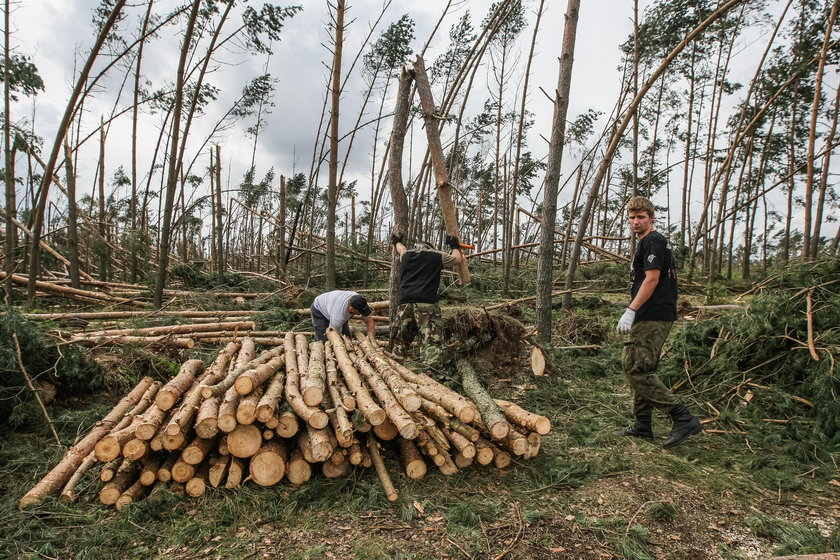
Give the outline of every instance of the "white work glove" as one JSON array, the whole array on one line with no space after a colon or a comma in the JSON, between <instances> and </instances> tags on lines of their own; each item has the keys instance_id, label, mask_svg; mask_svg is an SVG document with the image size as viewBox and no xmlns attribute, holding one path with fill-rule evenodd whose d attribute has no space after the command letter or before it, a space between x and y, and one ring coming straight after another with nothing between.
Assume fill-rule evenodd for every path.
<instances>
[{"instance_id":1,"label":"white work glove","mask_svg":"<svg viewBox=\"0 0 840 560\"><path fill-rule=\"evenodd\" d=\"M628 307L618 321L617 330L618 334L628 334L630 331L634 321L635 317L636 311Z\"/></svg>"}]
</instances>

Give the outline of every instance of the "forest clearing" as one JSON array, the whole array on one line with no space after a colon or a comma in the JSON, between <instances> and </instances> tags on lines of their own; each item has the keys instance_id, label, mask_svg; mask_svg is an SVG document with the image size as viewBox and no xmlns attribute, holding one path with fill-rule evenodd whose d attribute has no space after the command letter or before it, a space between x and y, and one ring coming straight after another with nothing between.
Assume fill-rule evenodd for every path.
<instances>
[{"instance_id":1,"label":"forest clearing","mask_svg":"<svg viewBox=\"0 0 840 560\"><path fill-rule=\"evenodd\" d=\"M840 556L840 273L836 153L840 97L837 27L840 0L637 0L597 2L531 0L285 4L247 0L81 0L53 5L5 1L2 263L3 310L0 323L0 557L35 559L166 558L738 559L803 558L834 560Z\"/></svg>"}]
</instances>

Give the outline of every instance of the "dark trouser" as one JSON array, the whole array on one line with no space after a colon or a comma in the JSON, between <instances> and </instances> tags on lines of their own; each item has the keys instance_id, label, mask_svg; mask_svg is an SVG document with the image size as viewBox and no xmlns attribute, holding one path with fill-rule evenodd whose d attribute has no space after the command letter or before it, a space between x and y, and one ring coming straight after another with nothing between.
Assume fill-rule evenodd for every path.
<instances>
[{"instance_id":1,"label":"dark trouser","mask_svg":"<svg viewBox=\"0 0 840 560\"><path fill-rule=\"evenodd\" d=\"M634 415L638 416L649 413L655 408L667 413L678 403L675 397L665 386L655 374L659 361L662 347L674 323L667 321L639 321L634 323L631 329L629 341L625 343L623 354L623 368L633 391L634 405Z\"/></svg>"},{"instance_id":2,"label":"dark trouser","mask_svg":"<svg viewBox=\"0 0 840 560\"><path fill-rule=\"evenodd\" d=\"M310 308L311 318L315 334L315 341L326 341L326 331L330 324L329 319L313 306ZM342 325L341 333L350 337L349 320Z\"/></svg>"}]
</instances>

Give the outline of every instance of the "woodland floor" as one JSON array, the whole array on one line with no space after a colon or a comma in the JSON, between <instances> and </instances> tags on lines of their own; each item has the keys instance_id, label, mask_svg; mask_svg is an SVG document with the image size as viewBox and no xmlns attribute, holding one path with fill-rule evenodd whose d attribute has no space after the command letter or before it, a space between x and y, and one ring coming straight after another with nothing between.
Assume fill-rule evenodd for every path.
<instances>
[{"instance_id":1,"label":"woodland floor","mask_svg":"<svg viewBox=\"0 0 840 560\"><path fill-rule=\"evenodd\" d=\"M33 511L17 512L16 501L61 455L43 425L0 435L0 558L87 559L134 558L196 559L259 558L295 559L336 558L371 559L495 558L528 559L763 559L778 555L832 551L840 538L840 476L835 453L829 462L784 456L785 427L771 424L738 433L701 433L674 450L664 451L654 443L612 435L629 422L630 393L619 370L620 341L610 333L598 351L568 355L556 361L561 371L546 377L531 376L524 344L492 344L471 359L494 395L515 401L551 419L553 427L536 459L513 462L507 470L473 466L449 478L431 470L420 482L400 476L395 454L385 456L401 496L395 504L387 502L372 470L360 470L336 481L316 478L296 489L286 484L264 489L248 484L238 491L215 490L196 500L167 493L161 501L144 500L118 513L97 503L98 483L91 481L79 504L65 504L49 499ZM68 442L102 416L120 395L113 392L53 406L52 412L62 439ZM670 425L663 417L654 419L657 436L666 436ZM112 356L110 364L120 363L121 356ZM704 413L690 398L695 412Z\"/></svg>"}]
</instances>

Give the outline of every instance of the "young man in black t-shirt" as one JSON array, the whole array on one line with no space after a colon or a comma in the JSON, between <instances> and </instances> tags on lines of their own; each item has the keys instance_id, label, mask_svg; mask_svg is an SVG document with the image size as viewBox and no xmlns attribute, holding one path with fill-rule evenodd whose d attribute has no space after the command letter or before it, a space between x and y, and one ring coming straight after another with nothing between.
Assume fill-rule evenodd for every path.
<instances>
[{"instance_id":1,"label":"young man in black t-shirt","mask_svg":"<svg viewBox=\"0 0 840 560\"><path fill-rule=\"evenodd\" d=\"M652 410L657 408L670 415L674 423L670 434L663 444L664 449L681 444L687 437L701 432L701 425L661 382L655 372L657 368L662 347L677 316L677 278L671 250L665 237L654 230L654 205L645 197L633 197L628 204L628 217L631 227L639 242L631 264L631 302L618 322L617 331L630 336L623 353L623 366L633 391L635 424L619 433L628 436L652 439Z\"/></svg>"},{"instance_id":2,"label":"young man in black t-shirt","mask_svg":"<svg viewBox=\"0 0 840 560\"><path fill-rule=\"evenodd\" d=\"M415 243L413 250L408 250L404 244L402 234L395 234L390 238L400 259L401 267L400 296L398 310L400 322L400 337L395 342L395 352L404 355L416 337L420 335L420 360L427 366L437 370L444 364L443 339L443 323L440 308L438 304L439 297L438 292L443 267L451 268L462 261L459 238L452 236L447 237L447 243L451 249L450 254L436 250L430 244L423 242Z\"/></svg>"}]
</instances>

